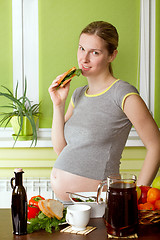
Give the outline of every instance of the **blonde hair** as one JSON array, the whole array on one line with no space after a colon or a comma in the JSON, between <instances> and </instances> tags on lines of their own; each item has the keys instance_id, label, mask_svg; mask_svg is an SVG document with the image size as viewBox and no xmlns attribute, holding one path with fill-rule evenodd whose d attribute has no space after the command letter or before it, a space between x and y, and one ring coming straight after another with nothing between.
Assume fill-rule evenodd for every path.
<instances>
[{"instance_id":1,"label":"blonde hair","mask_svg":"<svg viewBox=\"0 0 160 240\"><path fill-rule=\"evenodd\" d=\"M80 35L83 34L83 33L92 35L93 34L98 36L104 40L106 44L106 48L108 51L110 55L112 55L114 51L115 50L116 50L118 46L118 42L119 38L118 33L115 27L111 24L107 22L101 21L95 21L86 26L82 31ZM109 66L109 70L112 75L113 75L113 72L112 67L110 62Z\"/></svg>"}]
</instances>

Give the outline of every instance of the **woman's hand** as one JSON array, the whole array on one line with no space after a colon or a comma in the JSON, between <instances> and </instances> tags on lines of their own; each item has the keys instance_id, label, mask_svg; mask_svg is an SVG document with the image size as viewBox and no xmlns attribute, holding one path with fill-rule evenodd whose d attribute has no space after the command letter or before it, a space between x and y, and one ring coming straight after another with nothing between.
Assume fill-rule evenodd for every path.
<instances>
[{"instance_id":1,"label":"woman's hand","mask_svg":"<svg viewBox=\"0 0 160 240\"><path fill-rule=\"evenodd\" d=\"M57 78L53 81L48 90L50 94L50 96L52 101L55 106L61 106L59 105L64 104L67 98L70 86L70 82L68 82L65 86L61 88L60 86L58 89L58 81L63 75L64 74L57 76Z\"/></svg>"},{"instance_id":2,"label":"woman's hand","mask_svg":"<svg viewBox=\"0 0 160 240\"><path fill-rule=\"evenodd\" d=\"M53 113L52 132L52 141L55 152L59 155L60 153L66 145L67 144L65 140L64 133L65 115L65 102L68 95L70 84L70 83L67 84L63 87L61 88L57 86L59 86L58 81L63 75L64 74L60 75L52 82L52 83L48 90L50 94L51 99L53 103L54 109Z\"/></svg>"}]
</instances>

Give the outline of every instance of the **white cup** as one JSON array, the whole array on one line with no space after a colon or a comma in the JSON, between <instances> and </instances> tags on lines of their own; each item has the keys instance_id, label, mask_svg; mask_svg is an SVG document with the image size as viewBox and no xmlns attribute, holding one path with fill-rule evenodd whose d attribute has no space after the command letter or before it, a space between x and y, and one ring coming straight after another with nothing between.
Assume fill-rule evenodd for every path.
<instances>
[{"instance_id":1,"label":"white cup","mask_svg":"<svg viewBox=\"0 0 160 240\"><path fill-rule=\"evenodd\" d=\"M67 207L67 211L66 218L67 223L71 225L73 230L80 231L85 230L88 223L90 219L91 207L87 205L83 205L79 204L77 205L72 205Z\"/></svg>"}]
</instances>

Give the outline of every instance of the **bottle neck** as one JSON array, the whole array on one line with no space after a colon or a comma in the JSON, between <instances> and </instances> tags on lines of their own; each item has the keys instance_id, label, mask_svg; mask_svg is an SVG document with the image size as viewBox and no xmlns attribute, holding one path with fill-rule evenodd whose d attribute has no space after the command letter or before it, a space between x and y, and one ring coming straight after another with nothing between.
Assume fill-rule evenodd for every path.
<instances>
[{"instance_id":1,"label":"bottle neck","mask_svg":"<svg viewBox=\"0 0 160 240\"><path fill-rule=\"evenodd\" d=\"M15 185L22 185L22 173L24 172L17 172L19 173L15 173Z\"/></svg>"}]
</instances>

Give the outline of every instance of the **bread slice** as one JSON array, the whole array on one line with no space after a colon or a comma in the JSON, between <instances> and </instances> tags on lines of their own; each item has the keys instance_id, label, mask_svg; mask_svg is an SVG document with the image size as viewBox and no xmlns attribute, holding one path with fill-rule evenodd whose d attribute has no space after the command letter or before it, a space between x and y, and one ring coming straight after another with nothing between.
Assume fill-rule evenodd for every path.
<instances>
[{"instance_id":1,"label":"bread slice","mask_svg":"<svg viewBox=\"0 0 160 240\"><path fill-rule=\"evenodd\" d=\"M47 200L41 200L38 202L38 206L41 211L48 217L51 218L52 216L49 211L47 207Z\"/></svg>"},{"instance_id":2,"label":"bread slice","mask_svg":"<svg viewBox=\"0 0 160 240\"><path fill-rule=\"evenodd\" d=\"M47 202L47 206L49 213L53 216L51 217L55 217L59 220L62 219L63 215L63 210L64 206L63 205L60 201L52 199L48 199Z\"/></svg>"}]
</instances>

